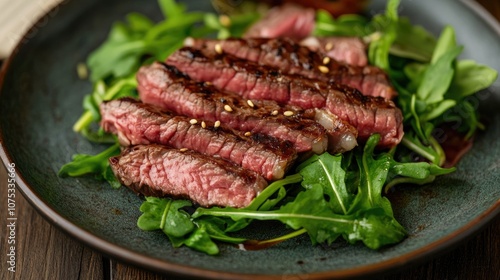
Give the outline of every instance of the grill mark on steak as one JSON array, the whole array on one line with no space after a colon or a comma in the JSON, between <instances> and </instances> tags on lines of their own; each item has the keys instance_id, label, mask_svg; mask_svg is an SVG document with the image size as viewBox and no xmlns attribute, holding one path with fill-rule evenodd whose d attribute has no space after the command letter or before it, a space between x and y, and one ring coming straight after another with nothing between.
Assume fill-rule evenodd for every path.
<instances>
[{"instance_id":1,"label":"grill mark on steak","mask_svg":"<svg viewBox=\"0 0 500 280\"><path fill-rule=\"evenodd\" d=\"M237 38L221 40L199 39L190 38L185 41L185 45L202 50L206 53L211 52L215 52L215 45L219 44L223 52L232 55L241 59L249 60L267 66L279 69L284 73L301 75L305 77L331 83L344 84L357 89L365 95L372 96L379 96L388 99L394 98L397 94L393 87L391 86L386 73L380 68L372 66L364 66L362 67L339 62L333 59L328 60L324 60L325 55L320 52L316 52L289 39L284 38L276 39L257 38L247 39L241 39Z\"/></svg>"},{"instance_id":2,"label":"grill mark on steak","mask_svg":"<svg viewBox=\"0 0 500 280\"><path fill-rule=\"evenodd\" d=\"M241 135L236 135L235 131L231 131L221 128L214 128L211 122L205 123L206 127L202 127L201 123L192 124L190 119L184 116L177 116L160 111L156 108L130 98L122 98L122 99L105 102L100 105L101 117L101 126L104 130L118 135L120 143L124 146L155 143L169 146L180 149L184 148L197 151L207 155L216 156L229 160L243 167L256 172L268 180L274 180L281 179L292 165L297 156L292 143L285 141L280 141L274 138L263 135L255 134L248 137Z\"/></svg>"},{"instance_id":3,"label":"grill mark on steak","mask_svg":"<svg viewBox=\"0 0 500 280\"><path fill-rule=\"evenodd\" d=\"M358 131L358 138L364 142L370 135L377 133L381 134L380 147L393 147L401 141L403 134L402 114L392 101L377 97L364 96L358 91L350 87L308 79L298 75L280 74L278 70L270 67L264 67L251 61L239 59L228 54L215 55L209 50L207 55L201 50L185 47L174 53L168 58L168 62L187 74L194 80L211 82L215 87L240 94L243 98L258 99L269 99L281 103L300 107L304 109L324 108L355 127Z\"/></svg>"},{"instance_id":4,"label":"grill mark on steak","mask_svg":"<svg viewBox=\"0 0 500 280\"><path fill-rule=\"evenodd\" d=\"M267 186L266 180L254 172L243 168L233 163L220 158L212 157L192 151L183 152L160 145L139 145L124 149L120 156L110 158L109 163L115 175L121 183L137 193L147 196L163 197L168 196L179 198L188 198L196 204L206 207L214 206L245 207Z\"/></svg>"},{"instance_id":5,"label":"grill mark on steak","mask_svg":"<svg viewBox=\"0 0 500 280\"><path fill-rule=\"evenodd\" d=\"M283 116L284 109L274 102L253 100L255 104L252 109L238 94L222 92L210 85L193 81L174 67L159 63L153 63L152 65L141 67L137 74L139 95L142 101L179 114L206 121L214 122L220 121L223 126L245 132L266 134L279 139L292 142L298 152L308 152L321 153L325 151L327 146L327 138L325 129L313 120L302 118L299 113L289 116ZM273 111L279 113L274 116Z\"/></svg>"}]
</instances>

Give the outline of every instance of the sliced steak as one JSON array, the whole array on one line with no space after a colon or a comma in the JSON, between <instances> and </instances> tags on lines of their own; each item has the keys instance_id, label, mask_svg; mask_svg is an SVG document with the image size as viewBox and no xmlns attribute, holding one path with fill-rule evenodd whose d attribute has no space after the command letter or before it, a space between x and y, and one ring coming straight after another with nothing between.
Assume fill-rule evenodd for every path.
<instances>
[{"instance_id":1,"label":"sliced steak","mask_svg":"<svg viewBox=\"0 0 500 280\"><path fill-rule=\"evenodd\" d=\"M331 58L340 62L344 62L348 64L362 67L368 65L367 50L367 46L360 37L308 37L300 42L300 44L309 48L310 50L322 53Z\"/></svg>"},{"instance_id":2,"label":"sliced steak","mask_svg":"<svg viewBox=\"0 0 500 280\"><path fill-rule=\"evenodd\" d=\"M343 120L354 126L358 131L358 137L363 141L373 134L378 133L382 135L380 146L391 147L399 143L403 135L402 113L392 101L377 97L364 96L358 91L349 87L308 79L298 75L281 74L276 68L262 66L253 62L236 58L227 54L218 55L206 54L201 50L185 47L172 54L167 61L196 80L211 82L215 87L240 94L243 98L273 100L283 104L298 106L304 109L326 109Z\"/></svg>"},{"instance_id":3,"label":"sliced steak","mask_svg":"<svg viewBox=\"0 0 500 280\"><path fill-rule=\"evenodd\" d=\"M236 94L222 92L210 85L193 81L174 67L159 63L155 63L149 66L141 67L137 74L139 95L142 101L179 114L202 121L211 122L219 122L222 126L253 134L265 134L286 141L291 141L298 152L308 152L321 153L325 151L327 146L327 138L325 129L313 120L302 118L299 114L295 114L293 109L283 109L275 102L254 100L249 102ZM289 111L294 114L286 117L285 111Z\"/></svg>"},{"instance_id":4,"label":"sliced steak","mask_svg":"<svg viewBox=\"0 0 500 280\"><path fill-rule=\"evenodd\" d=\"M255 172L245 169L233 163L220 158L212 157L192 151L183 152L178 149L174 149L159 145L140 145L127 148L118 156L109 158L110 165L114 173L120 182L137 193L147 196L163 197L168 196L179 198L188 198L197 204L205 207L216 206L245 207L267 186L267 182Z\"/></svg>"},{"instance_id":5,"label":"sliced steak","mask_svg":"<svg viewBox=\"0 0 500 280\"><path fill-rule=\"evenodd\" d=\"M184 116L177 116L159 111L156 107L129 98L122 99L105 102L100 105L101 117L101 127L107 132L117 134L120 142L124 146L144 144L160 144L179 149L188 149L197 151L207 155L216 156L229 160L245 168L255 171L268 180L274 180L281 179L292 165L296 157L296 152L291 142L278 140L264 135L255 134L247 136L235 134L235 131L214 127L212 122L199 122Z\"/></svg>"},{"instance_id":6,"label":"sliced steak","mask_svg":"<svg viewBox=\"0 0 500 280\"><path fill-rule=\"evenodd\" d=\"M241 39L212 40L206 39L196 39L190 38L185 41L185 45L202 50L207 54L211 52L215 54L229 54L235 57L255 62L265 66L276 68L284 73L301 75L305 77L331 83L344 84L357 89L367 96L379 96L390 100L398 94L391 85L386 74L382 69L372 66L367 66L361 67L339 62L326 56L320 52L316 52L289 39L267 39L263 38ZM168 63L172 63L169 59Z\"/></svg>"},{"instance_id":7,"label":"sliced steak","mask_svg":"<svg viewBox=\"0 0 500 280\"><path fill-rule=\"evenodd\" d=\"M280 37L288 37L298 39L304 38L310 35L314 29L315 19L315 11L312 9L288 3L281 6L277 6L269 10L266 15L255 23L245 32L244 37L248 38L255 37L275 38Z\"/></svg>"}]
</instances>

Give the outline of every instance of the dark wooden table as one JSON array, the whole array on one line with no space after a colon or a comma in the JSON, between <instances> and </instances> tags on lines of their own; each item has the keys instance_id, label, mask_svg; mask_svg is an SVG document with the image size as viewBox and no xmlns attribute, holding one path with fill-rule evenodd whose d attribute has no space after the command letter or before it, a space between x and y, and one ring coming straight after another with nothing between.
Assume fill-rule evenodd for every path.
<instances>
[{"instance_id":1,"label":"dark wooden table","mask_svg":"<svg viewBox=\"0 0 500 280\"><path fill-rule=\"evenodd\" d=\"M105 279L173 279L166 276L135 268L107 258L87 247L81 244L47 222L22 196L18 190L15 200L17 213L16 244L16 273L7 272L8 245L7 232L7 187L8 177L5 168L1 165L0 170L0 256L0 279ZM382 278L387 280L398 279L470 279L479 280L500 279L500 217L497 217L486 227L466 241L449 250L419 265L408 268ZM500 21L500 0L479 0L496 18Z\"/></svg>"}]
</instances>

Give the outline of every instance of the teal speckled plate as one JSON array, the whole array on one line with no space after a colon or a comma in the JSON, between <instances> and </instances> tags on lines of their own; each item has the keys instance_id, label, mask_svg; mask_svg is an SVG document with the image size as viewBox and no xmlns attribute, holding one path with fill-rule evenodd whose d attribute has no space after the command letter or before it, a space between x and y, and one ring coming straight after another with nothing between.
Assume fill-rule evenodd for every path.
<instances>
[{"instance_id":1,"label":"teal speckled plate","mask_svg":"<svg viewBox=\"0 0 500 280\"><path fill-rule=\"evenodd\" d=\"M254 251L242 251L230 246L221 246L221 255L213 257L184 248L174 249L160 232L143 232L136 227L141 199L126 188L115 190L90 178L76 178L62 179L57 176L58 169L76 153L96 153L104 148L92 144L72 132L72 125L80 115L82 97L92 89L89 82L78 79L75 68L105 38L112 22L123 18L126 13L136 11L160 19L156 1L123 0L93 1L66 1L49 13L30 30L12 56L5 62L0 79L0 156L5 164L13 162L16 166L19 188L28 200L51 222L77 239L109 256L144 268L176 275L222 279L254 279L257 275L263 279L279 278L286 279L291 275L297 275L296 279L310 279L372 275L418 262L461 241L484 225L500 212L500 109L500 81L479 94L476 100L488 122L488 129L477 137L475 145L458 166L458 172L442 178L428 186L400 188L391 197L397 218L409 233L409 237L400 244L374 252L360 245L350 246L338 241L331 246L311 246L308 237L303 236L264 250ZM468 2L427 0L423 1L403 1L400 12L437 34L446 23L456 27L458 42L466 46L463 58L471 58L500 70L500 27L476 5ZM271 222L261 227L260 235L272 236L276 230ZM383 10L384 4L376 0L370 9L375 13ZM199 9L211 7L209 1L191 1Z\"/></svg>"}]
</instances>

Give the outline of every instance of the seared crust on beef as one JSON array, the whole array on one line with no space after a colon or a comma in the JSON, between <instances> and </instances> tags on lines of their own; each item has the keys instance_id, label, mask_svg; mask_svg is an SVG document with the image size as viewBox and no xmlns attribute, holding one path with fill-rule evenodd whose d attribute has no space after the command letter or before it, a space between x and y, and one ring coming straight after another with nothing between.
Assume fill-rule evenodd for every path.
<instances>
[{"instance_id":1,"label":"seared crust on beef","mask_svg":"<svg viewBox=\"0 0 500 280\"><path fill-rule=\"evenodd\" d=\"M267 99L283 104L298 106L304 109L326 109L343 120L354 126L358 131L358 138L364 142L371 134L379 133L382 138L379 145L383 147L392 147L398 144L403 136L403 118L401 112L392 101L377 97L363 96L359 91L346 86L309 79L299 75L282 74L277 68L265 67L254 62L240 59L228 54L217 55L210 51L206 51L185 47L170 55L167 62L173 65L190 76L193 80L210 82L217 88L237 93L245 98L262 100Z\"/></svg>"},{"instance_id":2,"label":"seared crust on beef","mask_svg":"<svg viewBox=\"0 0 500 280\"><path fill-rule=\"evenodd\" d=\"M278 39L254 38L250 39L227 39L223 40L195 39L191 38L185 41L186 45L202 50L206 53L211 52L216 53L215 46L218 45L224 54L229 54L241 59L257 62L262 65L280 69L281 73L296 74L309 78L339 84L344 84L357 89L366 96L379 96L388 99L392 99L398 94L390 84L387 74L382 69L372 66L364 66L362 67L339 62L333 59L325 59L326 55L321 52L316 52L289 39L280 38Z\"/></svg>"},{"instance_id":3,"label":"seared crust on beef","mask_svg":"<svg viewBox=\"0 0 500 280\"><path fill-rule=\"evenodd\" d=\"M114 173L120 182L134 191L143 195L160 197L169 196L179 198L188 198L196 204L206 207L215 206L246 207L267 185L266 180L254 172L243 168L223 159L205 155L192 151L182 151L158 145L140 145L125 149L120 156L110 158L109 162Z\"/></svg>"},{"instance_id":4,"label":"seared crust on beef","mask_svg":"<svg viewBox=\"0 0 500 280\"><path fill-rule=\"evenodd\" d=\"M163 112L152 106L129 98L123 98L102 103L100 107L101 115L101 127L107 132L117 134L120 142L124 146L144 144L160 144L170 146L174 148L194 150L207 155L216 156L229 160L247 169L255 171L268 180L274 180L281 179L293 164L296 157L296 152L292 144L287 141L280 141L274 138L258 134L246 136L238 132L222 128L215 128L212 122L201 123L184 116L177 116Z\"/></svg>"},{"instance_id":5,"label":"seared crust on beef","mask_svg":"<svg viewBox=\"0 0 500 280\"><path fill-rule=\"evenodd\" d=\"M210 85L196 82L180 72L175 67L153 62L153 65L141 67L137 74L139 95L142 101L176 113L194 118L199 121L220 122L222 126L253 134L265 134L286 141L291 141L298 152L308 152L321 153L325 151L327 146L327 138L325 129L313 120L302 118L296 108L284 108L271 101L251 100L250 106L248 101L233 93L222 92ZM286 117L284 111L289 111L294 114Z\"/></svg>"}]
</instances>

